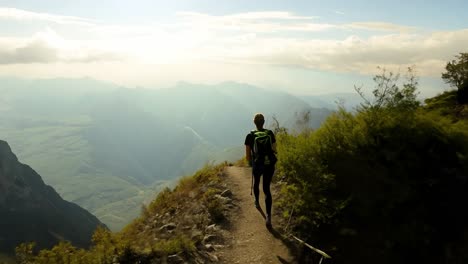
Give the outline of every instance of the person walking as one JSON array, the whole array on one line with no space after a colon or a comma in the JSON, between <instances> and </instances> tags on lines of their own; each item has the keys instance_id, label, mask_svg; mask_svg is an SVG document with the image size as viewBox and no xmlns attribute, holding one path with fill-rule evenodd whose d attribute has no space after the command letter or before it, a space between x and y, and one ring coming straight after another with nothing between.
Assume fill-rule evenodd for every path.
<instances>
[{"instance_id":1,"label":"person walking","mask_svg":"<svg viewBox=\"0 0 468 264\"><path fill-rule=\"evenodd\" d=\"M254 116L253 121L257 129L252 131L245 138L246 159L252 168L252 173L254 182L253 186L253 190L255 198L254 204L258 209L260 208L259 199L259 186L261 177L263 174L263 191L265 196L266 216L266 223L267 227L271 227L271 218L272 198L270 190L270 185L275 169L275 164L277 160L276 155L276 141L274 133L270 130L264 128L265 119L263 114L259 113Z\"/></svg>"}]
</instances>

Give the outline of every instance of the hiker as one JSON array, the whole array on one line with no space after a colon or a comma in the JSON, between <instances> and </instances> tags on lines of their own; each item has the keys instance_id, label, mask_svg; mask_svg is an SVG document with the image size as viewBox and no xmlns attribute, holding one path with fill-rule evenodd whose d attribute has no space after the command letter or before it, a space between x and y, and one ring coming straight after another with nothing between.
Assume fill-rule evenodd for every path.
<instances>
[{"instance_id":1,"label":"hiker","mask_svg":"<svg viewBox=\"0 0 468 264\"><path fill-rule=\"evenodd\" d=\"M254 203L257 208L260 208L259 199L259 188L260 178L263 174L263 191L265 195L266 217L266 225L271 228L271 216L272 198L270 190L270 185L275 169L275 164L277 160L276 155L276 142L274 134L271 130L265 129L263 127L265 120L263 115L259 113L254 116L254 123L256 127L256 130L250 132L245 138L246 158L252 168L252 172L254 180L253 188L255 199Z\"/></svg>"}]
</instances>

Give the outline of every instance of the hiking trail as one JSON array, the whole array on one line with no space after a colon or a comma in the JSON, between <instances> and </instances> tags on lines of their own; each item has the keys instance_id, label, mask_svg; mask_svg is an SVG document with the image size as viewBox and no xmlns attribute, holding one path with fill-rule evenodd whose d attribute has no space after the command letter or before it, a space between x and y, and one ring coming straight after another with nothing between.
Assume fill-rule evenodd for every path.
<instances>
[{"instance_id":1,"label":"hiking trail","mask_svg":"<svg viewBox=\"0 0 468 264\"><path fill-rule=\"evenodd\" d=\"M260 199L261 210L254 207L254 197L250 195L251 185L251 168L237 167L234 166L226 168L226 178L233 194L234 202L236 206L232 217L230 235L226 238L231 241L231 245L218 252L222 263L228 263L291 263L296 263L290 253L286 245L282 242L280 234L276 230L275 223L277 222L273 212L272 223L272 228L268 229L265 224L265 209L264 196L260 186ZM276 196L273 193L273 202ZM274 205L272 211L274 212L275 208Z\"/></svg>"}]
</instances>

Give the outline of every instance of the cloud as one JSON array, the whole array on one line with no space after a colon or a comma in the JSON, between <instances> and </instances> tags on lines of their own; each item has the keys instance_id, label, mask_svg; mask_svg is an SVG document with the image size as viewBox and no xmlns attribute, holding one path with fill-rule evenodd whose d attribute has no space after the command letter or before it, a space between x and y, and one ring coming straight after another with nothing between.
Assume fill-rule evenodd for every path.
<instances>
[{"instance_id":1,"label":"cloud","mask_svg":"<svg viewBox=\"0 0 468 264\"><path fill-rule=\"evenodd\" d=\"M53 62L57 60L57 50L49 46L45 43L41 41L34 41L24 46L9 50L2 49L0 45L0 64L6 64L29 63L48 63Z\"/></svg>"},{"instance_id":2,"label":"cloud","mask_svg":"<svg viewBox=\"0 0 468 264\"><path fill-rule=\"evenodd\" d=\"M405 26L391 23L381 22L354 22L347 24L343 25L343 28L348 29L361 29L377 31L402 32L408 32L413 31L417 29L416 27Z\"/></svg>"},{"instance_id":3,"label":"cloud","mask_svg":"<svg viewBox=\"0 0 468 264\"><path fill-rule=\"evenodd\" d=\"M0 7L0 19L8 20L29 21L44 21L51 22L59 24L72 24L85 26L89 26L95 24L94 20L77 17L71 16L56 15L52 14L35 12L28 11L20 9Z\"/></svg>"},{"instance_id":4,"label":"cloud","mask_svg":"<svg viewBox=\"0 0 468 264\"><path fill-rule=\"evenodd\" d=\"M217 16L194 12L179 12L177 15L188 22L186 26L224 31L237 31L261 33L267 33L291 31L302 31L306 32L317 31L322 31L336 27L335 25L324 23L318 23L312 22L319 17L309 16L299 16L289 12L267 12L251 12L228 15L221 16Z\"/></svg>"},{"instance_id":5,"label":"cloud","mask_svg":"<svg viewBox=\"0 0 468 264\"><path fill-rule=\"evenodd\" d=\"M426 34L397 34L373 36L368 38L363 38L356 36L350 36L342 40L322 39L305 40L297 39L256 39L250 43L251 49L243 54L225 53L232 57L225 57L226 60L241 63L259 64L300 67L337 72L355 72L369 74L375 73L376 66L381 66L396 70L409 66L416 65L421 75L428 76L438 76L443 70L445 63L455 55L465 50L468 42L468 29L455 31L437 32Z\"/></svg>"},{"instance_id":6,"label":"cloud","mask_svg":"<svg viewBox=\"0 0 468 264\"><path fill-rule=\"evenodd\" d=\"M193 19L214 20L212 19L221 20L247 20L270 19L293 20L309 20L319 18L316 16L299 16L294 14L290 12L274 11L265 11L261 12L249 12L220 16L209 15L207 14L195 12L178 12L177 15L184 17L195 18Z\"/></svg>"},{"instance_id":7,"label":"cloud","mask_svg":"<svg viewBox=\"0 0 468 264\"><path fill-rule=\"evenodd\" d=\"M93 47L86 47L78 45L70 41L64 39L49 28L44 31L38 32L29 38L0 38L0 64L22 64L41 63L43 64L61 62L83 62L110 61L121 60L124 56Z\"/></svg>"},{"instance_id":8,"label":"cloud","mask_svg":"<svg viewBox=\"0 0 468 264\"><path fill-rule=\"evenodd\" d=\"M232 30L259 33L284 32L316 32L336 29L339 30L361 30L372 31L395 32L410 32L416 30L416 27L401 25L386 22L372 21L355 22L343 24L317 23L319 17L315 16L301 16L288 12L267 12L251 12L217 16L194 12L179 12L177 15L188 22L185 26L202 28L216 30ZM337 14L343 15L345 13L338 11L333 11Z\"/></svg>"}]
</instances>

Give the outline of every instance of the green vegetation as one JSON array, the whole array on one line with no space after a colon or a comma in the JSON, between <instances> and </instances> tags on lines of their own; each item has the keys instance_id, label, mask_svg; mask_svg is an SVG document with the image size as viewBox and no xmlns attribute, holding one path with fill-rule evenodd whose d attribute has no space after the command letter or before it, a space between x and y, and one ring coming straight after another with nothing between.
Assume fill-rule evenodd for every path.
<instances>
[{"instance_id":1,"label":"green vegetation","mask_svg":"<svg viewBox=\"0 0 468 264\"><path fill-rule=\"evenodd\" d=\"M170 255L176 254L184 259L191 259L197 250L196 246L201 244L207 226L214 223L219 223L225 219L223 204L219 202L216 196L223 190L222 183L223 171L226 163L215 166L208 165L190 177L182 178L174 190L167 188L160 192L158 196L147 206L142 207L140 216L118 233L112 233L107 229L100 227L95 231L92 240L93 246L87 250L75 248L69 242L61 242L50 249L45 249L34 253L34 243L29 243L22 244L16 248L16 260L22 264L28 263L67 264L84 263L88 264L127 263L164 263Z\"/></svg>"},{"instance_id":2,"label":"green vegetation","mask_svg":"<svg viewBox=\"0 0 468 264\"><path fill-rule=\"evenodd\" d=\"M442 78L453 87L457 88L457 99L458 103L463 104L468 103L468 53L460 53L457 57L456 55L457 60L453 60L447 63L446 68L446 72L442 74Z\"/></svg>"},{"instance_id":3,"label":"green vegetation","mask_svg":"<svg viewBox=\"0 0 468 264\"><path fill-rule=\"evenodd\" d=\"M16 263L14 258L8 255L4 254L1 254L0 252L0 264L11 264Z\"/></svg>"},{"instance_id":4,"label":"green vegetation","mask_svg":"<svg viewBox=\"0 0 468 264\"><path fill-rule=\"evenodd\" d=\"M468 214L465 208L468 198L468 121L465 113L466 106L456 102L456 92L448 92L428 100L422 107L416 99L418 81L410 69L406 80L401 83L398 75L384 71L374 78L376 85L372 99L365 98L364 102L354 113L341 109L329 117L321 127L314 131L309 129L296 134L278 133L278 174L281 179L281 197L277 203L285 222L289 223L287 232L292 232L332 255L334 263L466 263L468 259L468 241L465 235L468 231ZM312 256L304 255L302 261L311 261Z\"/></svg>"}]
</instances>

